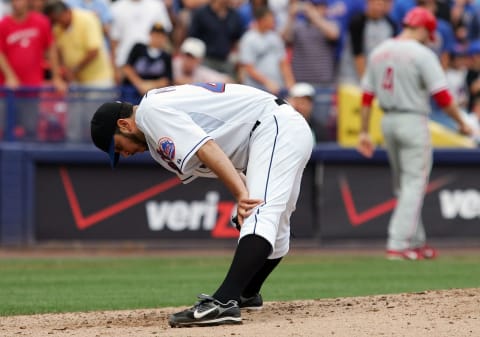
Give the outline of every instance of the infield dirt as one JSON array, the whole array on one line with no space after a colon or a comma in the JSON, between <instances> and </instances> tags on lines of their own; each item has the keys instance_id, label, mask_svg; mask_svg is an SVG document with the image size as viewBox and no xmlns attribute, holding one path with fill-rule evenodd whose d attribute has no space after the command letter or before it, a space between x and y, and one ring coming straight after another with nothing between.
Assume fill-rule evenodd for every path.
<instances>
[{"instance_id":1,"label":"infield dirt","mask_svg":"<svg viewBox=\"0 0 480 337\"><path fill-rule=\"evenodd\" d=\"M262 311L242 312L243 324L226 326L185 328L169 328L167 321L169 315L184 308L167 308L142 310L33 315L0 317L0 337L29 336L33 337L54 336L101 337L147 336L218 337L246 336L251 337L331 336L338 337L388 336L417 337L423 336L446 337L480 336L480 288L458 289L389 295L283 302L266 302Z\"/></svg>"}]
</instances>

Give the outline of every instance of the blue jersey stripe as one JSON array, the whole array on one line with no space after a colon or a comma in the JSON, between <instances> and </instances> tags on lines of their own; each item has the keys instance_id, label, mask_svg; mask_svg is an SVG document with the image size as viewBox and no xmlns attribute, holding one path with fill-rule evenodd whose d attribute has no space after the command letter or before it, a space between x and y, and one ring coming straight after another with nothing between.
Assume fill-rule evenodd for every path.
<instances>
[{"instance_id":1,"label":"blue jersey stripe","mask_svg":"<svg viewBox=\"0 0 480 337\"><path fill-rule=\"evenodd\" d=\"M180 170L183 174L183 166L185 162L197 148L200 144L204 143L205 139L209 139L211 138L210 136L206 136L197 143L187 154L184 158L180 167Z\"/></svg>"}]
</instances>

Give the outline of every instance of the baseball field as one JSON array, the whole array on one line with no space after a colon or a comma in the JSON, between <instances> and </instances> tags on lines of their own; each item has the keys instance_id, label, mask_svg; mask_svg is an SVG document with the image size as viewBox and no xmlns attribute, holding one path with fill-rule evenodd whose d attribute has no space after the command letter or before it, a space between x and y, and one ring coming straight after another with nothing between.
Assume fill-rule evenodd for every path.
<instances>
[{"instance_id":1,"label":"baseball field","mask_svg":"<svg viewBox=\"0 0 480 337\"><path fill-rule=\"evenodd\" d=\"M214 292L226 273L232 252L219 251L185 252L176 254L160 252L117 254L19 254L6 251L0 252L0 337L23 336L214 336L463 336L480 336L480 250L444 250L440 257L433 261L386 261L381 251L316 251L294 250L284 260L265 284L262 294L266 302L262 311L243 312L243 325L200 328L172 329L167 324L168 315L193 304L196 294Z\"/></svg>"}]
</instances>

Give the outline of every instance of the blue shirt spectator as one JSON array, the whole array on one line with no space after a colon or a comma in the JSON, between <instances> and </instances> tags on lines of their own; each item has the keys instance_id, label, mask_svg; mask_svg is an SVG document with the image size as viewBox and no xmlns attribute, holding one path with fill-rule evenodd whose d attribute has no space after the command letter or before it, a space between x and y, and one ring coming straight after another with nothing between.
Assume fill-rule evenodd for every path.
<instances>
[{"instance_id":1,"label":"blue shirt spectator","mask_svg":"<svg viewBox=\"0 0 480 337\"><path fill-rule=\"evenodd\" d=\"M248 29L251 22L253 21L252 8L250 1L244 1L237 9L238 14L241 18L243 29L246 30Z\"/></svg>"},{"instance_id":2,"label":"blue shirt spectator","mask_svg":"<svg viewBox=\"0 0 480 337\"><path fill-rule=\"evenodd\" d=\"M452 27L449 22L442 19L437 18L437 29L435 35L435 41L429 45L434 52L439 56L442 65L445 70L449 63L449 55L453 50L456 42L454 33Z\"/></svg>"},{"instance_id":3,"label":"blue shirt spectator","mask_svg":"<svg viewBox=\"0 0 480 337\"><path fill-rule=\"evenodd\" d=\"M451 8L451 24L455 27L460 25L464 25L467 29L467 40L475 40L480 38L480 22L477 10L474 4L470 1L452 1Z\"/></svg>"},{"instance_id":4,"label":"blue shirt spectator","mask_svg":"<svg viewBox=\"0 0 480 337\"><path fill-rule=\"evenodd\" d=\"M95 13L101 22L104 35L105 39L105 43L106 47L110 50L109 38L110 26L113 20L113 17L110 8L105 0L64 0L71 8L77 8L89 10Z\"/></svg>"},{"instance_id":5,"label":"blue shirt spectator","mask_svg":"<svg viewBox=\"0 0 480 337\"><path fill-rule=\"evenodd\" d=\"M337 42L336 49L336 56L337 60L340 59L343 49L345 41L348 35L348 25L352 16L356 14L365 10L365 0L328 0L327 16L328 18L336 21L340 28L340 37Z\"/></svg>"},{"instance_id":6,"label":"blue shirt spectator","mask_svg":"<svg viewBox=\"0 0 480 337\"><path fill-rule=\"evenodd\" d=\"M66 0L66 3L72 8L80 8L90 10L94 12L100 20L103 25L108 25L112 22L113 18L109 7L106 1L102 0Z\"/></svg>"},{"instance_id":7,"label":"blue shirt spectator","mask_svg":"<svg viewBox=\"0 0 480 337\"><path fill-rule=\"evenodd\" d=\"M416 6L417 6L417 4L416 0L394 0L392 8L390 13L390 17L398 24L399 28L401 28L403 19L407 12Z\"/></svg>"}]
</instances>

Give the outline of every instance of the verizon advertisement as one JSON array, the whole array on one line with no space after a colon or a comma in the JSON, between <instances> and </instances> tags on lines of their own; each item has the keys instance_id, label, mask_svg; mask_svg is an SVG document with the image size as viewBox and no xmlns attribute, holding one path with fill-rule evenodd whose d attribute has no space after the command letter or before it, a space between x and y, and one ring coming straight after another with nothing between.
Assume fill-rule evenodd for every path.
<instances>
[{"instance_id":1,"label":"verizon advertisement","mask_svg":"<svg viewBox=\"0 0 480 337\"><path fill-rule=\"evenodd\" d=\"M59 166L55 165L36 165L35 205L36 209L35 226L35 235L37 240L110 240L179 239L185 238L204 239L238 239L238 232L229 222L235 210L235 204L228 190L216 179L198 179L185 186L173 175L155 165L122 165L114 170L104 166L83 165ZM314 196L313 167L308 167L302 182L303 189L292 222L292 235L296 237L311 237L314 231L313 206Z\"/></svg>"},{"instance_id":2,"label":"verizon advertisement","mask_svg":"<svg viewBox=\"0 0 480 337\"><path fill-rule=\"evenodd\" d=\"M320 236L324 239L373 238L385 238L387 234L388 223L393 210L396 204L396 199L393 193L389 167L382 165L326 165L324 169L323 184L319 192L319 208ZM480 181L478 177L478 167L435 166L427 187L422 216L428 237L468 237L480 235Z\"/></svg>"}]
</instances>

